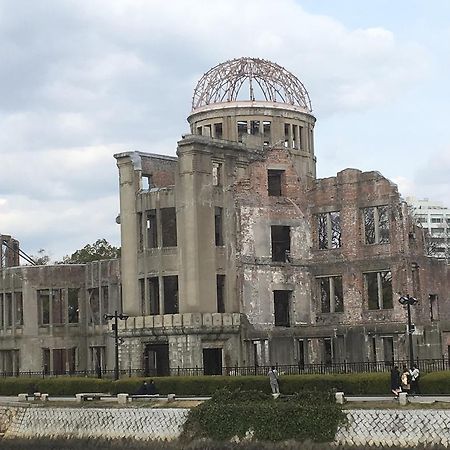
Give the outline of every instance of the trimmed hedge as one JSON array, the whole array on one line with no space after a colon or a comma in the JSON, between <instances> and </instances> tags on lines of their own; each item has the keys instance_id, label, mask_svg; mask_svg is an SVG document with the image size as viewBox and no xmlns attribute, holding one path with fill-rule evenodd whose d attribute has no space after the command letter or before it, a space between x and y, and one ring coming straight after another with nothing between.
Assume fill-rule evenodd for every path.
<instances>
[{"instance_id":1,"label":"trimmed hedge","mask_svg":"<svg viewBox=\"0 0 450 450\"><path fill-rule=\"evenodd\" d=\"M122 393L134 394L142 382L144 378L124 378L118 381L83 377L66 377L62 376L53 378L0 378L0 395L14 395L37 391L48 393L52 395L73 395L80 392L109 392L113 394ZM317 390L333 390L342 391L349 395L383 395L390 394L390 373L358 373L354 374L302 375L281 376L279 381L281 394L292 394L297 392ZM267 376L205 376L177 377L154 377L155 383L159 393L165 395L171 393L182 395L210 396L219 389L240 390L256 390L269 394L271 390ZM421 376L419 383L422 394L450 394L450 371L429 373Z\"/></svg>"},{"instance_id":2,"label":"trimmed hedge","mask_svg":"<svg viewBox=\"0 0 450 450\"><path fill-rule=\"evenodd\" d=\"M324 391L311 391L297 394L290 397L281 397L275 400L271 395L256 391L237 391L220 390L208 401L191 410L184 426L183 437L187 439L209 438L218 441L228 441L237 437L240 440L249 438L260 441L281 441L292 439L299 441L311 440L317 442L328 442L333 440L339 425L345 423L345 415L335 402L332 393Z\"/></svg>"}]
</instances>

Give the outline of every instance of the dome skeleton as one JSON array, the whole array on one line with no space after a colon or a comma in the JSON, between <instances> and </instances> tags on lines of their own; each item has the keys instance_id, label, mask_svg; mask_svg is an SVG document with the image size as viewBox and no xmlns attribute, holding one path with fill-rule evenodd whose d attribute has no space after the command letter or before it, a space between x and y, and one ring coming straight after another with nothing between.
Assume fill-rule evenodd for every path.
<instances>
[{"instance_id":1,"label":"dome skeleton","mask_svg":"<svg viewBox=\"0 0 450 450\"><path fill-rule=\"evenodd\" d=\"M263 96L262 101L283 103L300 107L312 112L310 99L305 87L295 76L279 65L266 60L255 58L239 58L222 63L214 67L204 74L195 88L192 103L192 111L211 104L239 101L238 97L243 86L247 81L249 89L247 101L258 101L255 97L255 84Z\"/></svg>"}]
</instances>

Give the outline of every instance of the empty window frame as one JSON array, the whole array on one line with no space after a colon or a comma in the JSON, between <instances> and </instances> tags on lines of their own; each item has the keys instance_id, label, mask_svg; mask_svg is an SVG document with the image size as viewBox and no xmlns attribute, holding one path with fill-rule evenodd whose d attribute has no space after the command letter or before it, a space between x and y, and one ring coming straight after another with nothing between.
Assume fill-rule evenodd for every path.
<instances>
[{"instance_id":1,"label":"empty window frame","mask_svg":"<svg viewBox=\"0 0 450 450\"><path fill-rule=\"evenodd\" d=\"M217 312L220 313L225 313L225 275L221 274L217 274L216 277L216 292L217 308Z\"/></svg>"},{"instance_id":2,"label":"empty window frame","mask_svg":"<svg viewBox=\"0 0 450 450\"><path fill-rule=\"evenodd\" d=\"M262 122L263 134L263 139L264 145L269 145L271 142L271 122L269 121L264 121Z\"/></svg>"},{"instance_id":3,"label":"empty window frame","mask_svg":"<svg viewBox=\"0 0 450 450\"><path fill-rule=\"evenodd\" d=\"M250 134L255 135L256 135L260 134L260 121L256 120L252 120L251 122L250 120Z\"/></svg>"},{"instance_id":4,"label":"empty window frame","mask_svg":"<svg viewBox=\"0 0 450 450\"><path fill-rule=\"evenodd\" d=\"M50 358L50 349L48 348L43 348L42 351L42 363L43 373L47 375L50 374L51 367Z\"/></svg>"},{"instance_id":5,"label":"empty window frame","mask_svg":"<svg viewBox=\"0 0 450 450\"><path fill-rule=\"evenodd\" d=\"M212 174L213 186L221 186L222 184L222 165L221 163L213 162L212 169Z\"/></svg>"},{"instance_id":6,"label":"empty window frame","mask_svg":"<svg viewBox=\"0 0 450 450\"><path fill-rule=\"evenodd\" d=\"M364 273L366 297L368 301L368 310L390 309L394 308L393 307L392 275L390 271L383 271L381 272L374 272Z\"/></svg>"},{"instance_id":7,"label":"empty window frame","mask_svg":"<svg viewBox=\"0 0 450 450\"><path fill-rule=\"evenodd\" d=\"M176 210L173 206L169 208L160 208L161 218L162 244L163 247L177 247L177 231Z\"/></svg>"},{"instance_id":8,"label":"empty window frame","mask_svg":"<svg viewBox=\"0 0 450 450\"><path fill-rule=\"evenodd\" d=\"M0 327L3 328L4 326L4 297L3 293L0 293Z\"/></svg>"},{"instance_id":9,"label":"empty window frame","mask_svg":"<svg viewBox=\"0 0 450 450\"><path fill-rule=\"evenodd\" d=\"M382 337L383 345L384 360L385 364L389 365L393 365L394 361L394 344L393 337L388 336L386 337Z\"/></svg>"},{"instance_id":10,"label":"empty window frame","mask_svg":"<svg viewBox=\"0 0 450 450\"><path fill-rule=\"evenodd\" d=\"M224 245L223 232L223 208L219 207L215 207L215 245L218 246L222 246Z\"/></svg>"},{"instance_id":11,"label":"empty window frame","mask_svg":"<svg viewBox=\"0 0 450 450\"><path fill-rule=\"evenodd\" d=\"M208 124L204 126L204 132L203 134L208 137L212 137L212 129L211 124Z\"/></svg>"},{"instance_id":12,"label":"empty window frame","mask_svg":"<svg viewBox=\"0 0 450 450\"><path fill-rule=\"evenodd\" d=\"M141 179L141 185L143 190L150 190L150 189L152 185L152 176L147 174L142 174Z\"/></svg>"},{"instance_id":13,"label":"empty window frame","mask_svg":"<svg viewBox=\"0 0 450 450\"><path fill-rule=\"evenodd\" d=\"M196 133L197 135L201 135L203 134L202 131L202 126L198 126L196 129Z\"/></svg>"},{"instance_id":14,"label":"empty window frame","mask_svg":"<svg viewBox=\"0 0 450 450\"><path fill-rule=\"evenodd\" d=\"M223 137L223 127L222 123L215 123L214 126L214 137L218 139L222 139Z\"/></svg>"},{"instance_id":15,"label":"empty window frame","mask_svg":"<svg viewBox=\"0 0 450 450\"><path fill-rule=\"evenodd\" d=\"M51 294L52 324L60 325L65 323L65 318L64 297L64 293L63 289L52 289Z\"/></svg>"},{"instance_id":16,"label":"empty window frame","mask_svg":"<svg viewBox=\"0 0 450 450\"><path fill-rule=\"evenodd\" d=\"M291 291L287 290L273 290L274 312L275 326L290 327L290 305Z\"/></svg>"},{"instance_id":17,"label":"empty window frame","mask_svg":"<svg viewBox=\"0 0 450 450\"><path fill-rule=\"evenodd\" d=\"M286 124L288 123L284 124L284 146L287 148L289 148L290 132L290 124Z\"/></svg>"},{"instance_id":18,"label":"empty window frame","mask_svg":"<svg viewBox=\"0 0 450 450\"><path fill-rule=\"evenodd\" d=\"M68 291L68 320L69 324L75 324L79 322L79 288L69 288Z\"/></svg>"},{"instance_id":19,"label":"empty window frame","mask_svg":"<svg viewBox=\"0 0 450 450\"><path fill-rule=\"evenodd\" d=\"M102 324L106 324L109 322L103 316L109 312L109 287L107 286L101 286L100 291L101 295L100 304L101 308L100 315L100 320Z\"/></svg>"},{"instance_id":20,"label":"empty window frame","mask_svg":"<svg viewBox=\"0 0 450 450\"><path fill-rule=\"evenodd\" d=\"M340 211L330 212L322 213L317 215L318 237L318 245L319 249L333 249L341 247L341 232Z\"/></svg>"},{"instance_id":21,"label":"empty window frame","mask_svg":"<svg viewBox=\"0 0 450 450\"><path fill-rule=\"evenodd\" d=\"M242 142L243 136L247 134L248 134L248 125L247 121L237 121L237 128L238 138L238 142Z\"/></svg>"},{"instance_id":22,"label":"empty window frame","mask_svg":"<svg viewBox=\"0 0 450 450\"><path fill-rule=\"evenodd\" d=\"M154 248L158 247L157 223L156 209L146 210L146 224L147 244L147 248Z\"/></svg>"},{"instance_id":23,"label":"empty window frame","mask_svg":"<svg viewBox=\"0 0 450 450\"><path fill-rule=\"evenodd\" d=\"M323 357L322 361L326 366L330 366L332 364L333 360L333 342L331 338L324 338L322 341Z\"/></svg>"},{"instance_id":24,"label":"empty window frame","mask_svg":"<svg viewBox=\"0 0 450 450\"><path fill-rule=\"evenodd\" d=\"M163 276L164 298L164 314L176 314L179 312L178 297L178 276Z\"/></svg>"},{"instance_id":25,"label":"empty window frame","mask_svg":"<svg viewBox=\"0 0 450 450\"><path fill-rule=\"evenodd\" d=\"M290 226L271 226L271 234L272 256L272 261L277 262L287 262L290 255Z\"/></svg>"},{"instance_id":26,"label":"empty window frame","mask_svg":"<svg viewBox=\"0 0 450 450\"><path fill-rule=\"evenodd\" d=\"M300 149L304 150L304 141L303 137L304 129L303 127L299 126L298 141L299 150Z\"/></svg>"},{"instance_id":27,"label":"empty window frame","mask_svg":"<svg viewBox=\"0 0 450 450\"><path fill-rule=\"evenodd\" d=\"M363 224L364 228L365 244L384 244L390 242L389 227L388 206L379 206L375 207L363 208Z\"/></svg>"},{"instance_id":28,"label":"empty window frame","mask_svg":"<svg viewBox=\"0 0 450 450\"><path fill-rule=\"evenodd\" d=\"M12 293L5 293L5 325L8 327L12 327L13 323L13 310Z\"/></svg>"},{"instance_id":29,"label":"empty window frame","mask_svg":"<svg viewBox=\"0 0 450 450\"><path fill-rule=\"evenodd\" d=\"M267 171L268 183L268 196L283 196L283 186L284 176L285 170L280 170L270 169Z\"/></svg>"},{"instance_id":30,"label":"empty window frame","mask_svg":"<svg viewBox=\"0 0 450 450\"><path fill-rule=\"evenodd\" d=\"M298 134L299 126L297 125L292 125L292 148L299 148L299 141Z\"/></svg>"},{"instance_id":31,"label":"empty window frame","mask_svg":"<svg viewBox=\"0 0 450 450\"><path fill-rule=\"evenodd\" d=\"M148 280L148 295L149 299L148 306L148 314L153 315L160 315L159 292L159 281L158 277L149 277Z\"/></svg>"},{"instance_id":32,"label":"empty window frame","mask_svg":"<svg viewBox=\"0 0 450 450\"><path fill-rule=\"evenodd\" d=\"M90 312L90 318L89 322L95 325L101 324L100 323L100 306L99 291L99 287L95 288L88 289L89 308Z\"/></svg>"},{"instance_id":33,"label":"empty window frame","mask_svg":"<svg viewBox=\"0 0 450 450\"><path fill-rule=\"evenodd\" d=\"M318 278L321 306L321 312L326 313L343 312L344 310L343 293L342 276L333 276L329 277L322 277Z\"/></svg>"},{"instance_id":34,"label":"empty window frame","mask_svg":"<svg viewBox=\"0 0 450 450\"><path fill-rule=\"evenodd\" d=\"M15 321L15 325L19 326L23 325L23 296L22 292L15 292L14 295Z\"/></svg>"},{"instance_id":35,"label":"empty window frame","mask_svg":"<svg viewBox=\"0 0 450 450\"><path fill-rule=\"evenodd\" d=\"M430 308L430 320L433 321L438 320L439 318L438 298L438 294L429 294Z\"/></svg>"},{"instance_id":36,"label":"empty window frame","mask_svg":"<svg viewBox=\"0 0 450 450\"><path fill-rule=\"evenodd\" d=\"M47 289L43 290L37 290L38 309L39 315L39 325L46 325L50 324L50 291Z\"/></svg>"}]
</instances>

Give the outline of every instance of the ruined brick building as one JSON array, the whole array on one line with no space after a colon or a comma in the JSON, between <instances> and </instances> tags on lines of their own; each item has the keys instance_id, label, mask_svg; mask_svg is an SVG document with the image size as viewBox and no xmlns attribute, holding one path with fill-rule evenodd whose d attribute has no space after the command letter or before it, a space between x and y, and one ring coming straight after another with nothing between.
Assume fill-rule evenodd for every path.
<instances>
[{"instance_id":1,"label":"ruined brick building","mask_svg":"<svg viewBox=\"0 0 450 450\"><path fill-rule=\"evenodd\" d=\"M301 81L281 67L262 59L240 58L214 67L201 78L194 92L192 110L188 120L191 132L178 142L177 157L130 151L115 155L119 171L120 199L121 261L109 261L80 266L4 268L0 282L2 320L0 328L0 352L16 350L17 366L24 370L39 370L47 363L50 368L64 364L54 358L54 350L65 349L64 363L79 368L114 367L113 343L102 313L122 309L130 318L120 323L120 364L123 369L140 369L153 374L175 373L184 368L203 368L206 374L231 373L234 366L295 365L300 367L315 363L387 361L407 358L406 313L398 298L407 293L420 301L413 309L415 357L423 358L449 357L450 334L450 270L445 263L425 257L422 231L416 227L394 184L379 173L345 169L332 178L317 179L314 140L315 120L308 94ZM17 327L17 313L7 314L18 309L13 299L19 296L23 305L22 323ZM70 322L71 300L74 305L76 288L77 324ZM34 356L29 356L23 342L33 344ZM49 312L42 316L43 300ZM33 305L27 326L26 312ZM56 303L57 322L52 320Z\"/></svg>"}]
</instances>

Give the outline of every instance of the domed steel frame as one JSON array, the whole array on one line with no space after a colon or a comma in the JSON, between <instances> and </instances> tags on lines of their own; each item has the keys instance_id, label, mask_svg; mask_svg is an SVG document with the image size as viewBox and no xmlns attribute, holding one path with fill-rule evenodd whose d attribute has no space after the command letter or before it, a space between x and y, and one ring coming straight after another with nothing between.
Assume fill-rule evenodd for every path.
<instances>
[{"instance_id":1,"label":"domed steel frame","mask_svg":"<svg viewBox=\"0 0 450 450\"><path fill-rule=\"evenodd\" d=\"M204 106L216 103L239 101L238 96L243 85L247 81L249 89L249 101L261 100L269 102L278 102L301 107L312 113L311 102L307 90L297 77L279 65L263 59L244 57L227 61L212 68L200 79L194 91L192 106L193 111ZM265 99L255 99L255 84L263 95Z\"/></svg>"}]
</instances>

